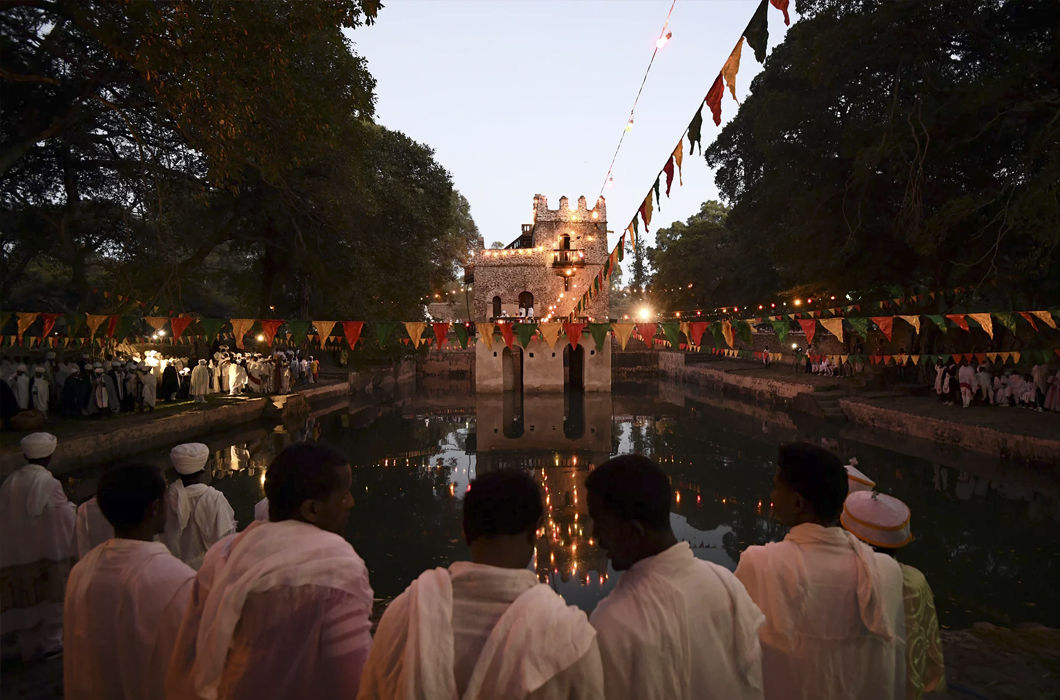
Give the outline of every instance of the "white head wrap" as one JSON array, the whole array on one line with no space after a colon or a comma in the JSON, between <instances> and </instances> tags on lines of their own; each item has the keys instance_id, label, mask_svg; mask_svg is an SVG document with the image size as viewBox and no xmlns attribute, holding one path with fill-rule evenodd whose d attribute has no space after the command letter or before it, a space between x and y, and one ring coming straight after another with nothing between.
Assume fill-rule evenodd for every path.
<instances>
[{"instance_id":1,"label":"white head wrap","mask_svg":"<svg viewBox=\"0 0 1060 700\"><path fill-rule=\"evenodd\" d=\"M184 443L171 448L170 458L175 470L182 475L190 475L203 470L210 453L209 449L204 443Z\"/></svg>"},{"instance_id":2,"label":"white head wrap","mask_svg":"<svg viewBox=\"0 0 1060 700\"><path fill-rule=\"evenodd\" d=\"M45 432L34 432L21 439L20 445L23 453L27 459L37 459L47 457L53 454L57 444L57 438L52 434Z\"/></svg>"}]
</instances>

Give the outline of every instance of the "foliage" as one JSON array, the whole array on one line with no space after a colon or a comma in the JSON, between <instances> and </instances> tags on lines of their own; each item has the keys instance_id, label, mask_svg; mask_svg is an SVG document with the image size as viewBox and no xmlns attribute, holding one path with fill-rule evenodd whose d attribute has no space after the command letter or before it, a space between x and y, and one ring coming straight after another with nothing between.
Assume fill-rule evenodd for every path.
<instances>
[{"instance_id":1,"label":"foliage","mask_svg":"<svg viewBox=\"0 0 1060 700\"><path fill-rule=\"evenodd\" d=\"M885 2L881 0L804 0L798 5L801 17L752 84L752 93L706 154L723 197L733 206L727 225L745 248L759 251L776 268L778 288L808 284L836 290L943 288L998 280L1056 296L1060 282L1057 245L1060 240L1060 95L1056 83L1056 4L1048 0Z\"/></svg>"},{"instance_id":2,"label":"foliage","mask_svg":"<svg viewBox=\"0 0 1060 700\"><path fill-rule=\"evenodd\" d=\"M216 315L302 317L423 313L418 300L432 288L452 279L478 236L468 206L429 147L373 123L375 82L341 30L372 21L379 4L370 0L321 0L311 3L236 0L87 2L26 1L11 3L0 18L3 148L0 157L0 243L5 307L103 310L88 291L98 286L146 303Z\"/></svg>"}]
</instances>

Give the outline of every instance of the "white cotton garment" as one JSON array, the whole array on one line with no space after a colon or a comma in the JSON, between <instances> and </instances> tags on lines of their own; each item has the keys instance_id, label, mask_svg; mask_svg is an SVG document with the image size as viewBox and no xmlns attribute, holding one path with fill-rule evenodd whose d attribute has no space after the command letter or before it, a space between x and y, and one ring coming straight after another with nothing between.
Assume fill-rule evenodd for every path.
<instances>
[{"instance_id":1,"label":"white cotton garment","mask_svg":"<svg viewBox=\"0 0 1060 700\"><path fill-rule=\"evenodd\" d=\"M0 627L4 634L26 631L27 640L20 640L25 658L31 658L32 654L57 648L61 641L63 587L75 553L74 538L75 509L64 493L61 484L45 467L35 464L26 464L8 476L0 487L0 531L3 541L0 551L0 575L5 585L5 604L9 599L15 603L0 613Z\"/></svg>"},{"instance_id":2,"label":"white cotton garment","mask_svg":"<svg viewBox=\"0 0 1060 700\"><path fill-rule=\"evenodd\" d=\"M602 668L594 632L583 612L565 602L529 570L503 568L459 561L448 568L428 569L391 603L380 622L362 678L359 700L489 700L494 698L544 700L604 698Z\"/></svg>"},{"instance_id":3,"label":"white cotton garment","mask_svg":"<svg viewBox=\"0 0 1060 700\"><path fill-rule=\"evenodd\" d=\"M763 698L761 655L758 633L765 619L740 582L726 568L695 558L687 542L679 542L657 555L643 559L622 574L613 592L598 604L590 619L596 629L605 672L607 700L647 700L717 698L756 700Z\"/></svg>"},{"instance_id":4,"label":"white cotton garment","mask_svg":"<svg viewBox=\"0 0 1060 700\"><path fill-rule=\"evenodd\" d=\"M112 538L92 550L72 569L67 587L64 609L64 690L66 700L138 700L142 698L162 698L165 674L178 630L189 601L195 572L171 554L163 543L117 538Z\"/></svg>"},{"instance_id":5,"label":"white cotton garment","mask_svg":"<svg viewBox=\"0 0 1060 700\"><path fill-rule=\"evenodd\" d=\"M76 513L75 532L78 559L82 558L92 549L114 536L114 530L100 510L96 497L92 498L78 506Z\"/></svg>"},{"instance_id":6,"label":"white cotton garment","mask_svg":"<svg viewBox=\"0 0 1060 700\"><path fill-rule=\"evenodd\" d=\"M356 698L362 668L371 646L370 617L373 596L364 562L342 537L301 521L287 520L276 522L255 521L242 532L225 538L209 550L194 582L191 604L183 619L166 678L166 699L281 700L326 697Z\"/></svg>"},{"instance_id":7,"label":"white cotton garment","mask_svg":"<svg viewBox=\"0 0 1060 700\"><path fill-rule=\"evenodd\" d=\"M162 540L173 554L196 570L200 568L207 549L224 537L235 532L237 528L233 509L221 492L205 484L193 484L186 487L179 478L167 488L166 498L167 517Z\"/></svg>"},{"instance_id":8,"label":"white cotton garment","mask_svg":"<svg viewBox=\"0 0 1060 700\"><path fill-rule=\"evenodd\" d=\"M767 619L760 632L763 661L763 678L766 699L803 700L894 700L905 696L905 632L901 569L891 557L876 553L843 528L806 523L793 527L782 542L750 547L743 552L735 574Z\"/></svg>"}]
</instances>

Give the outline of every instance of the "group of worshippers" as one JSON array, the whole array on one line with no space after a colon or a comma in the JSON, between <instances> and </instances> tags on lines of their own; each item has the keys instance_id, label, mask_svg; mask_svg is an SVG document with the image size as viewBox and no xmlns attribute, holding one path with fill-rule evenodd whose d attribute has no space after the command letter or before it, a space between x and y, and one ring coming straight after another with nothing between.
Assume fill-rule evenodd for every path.
<instances>
[{"instance_id":1,"label":"group of worshippers","mask_svg":"<svg viewBox=\"0 0 1060 700\"><path fill-rule=\"evenodd\" d=\"M1014 406L1043 411L1060 411L1060 369L1043 362L1033 365L1030 373L1023 374L1012 368L998 372L989 361L980 364L973 361L962 360L959 365L953 361L945 363L941 359L936 361L935 370L934 390L939 400L947 405L960 405L967 408L973 405Z\"/></svg>"},{"instance_id":2,"label":"group of worshippers","mask_svg":"<svg viewBox=\"0 0 1060 700\"><path fill-rule=\"evenodd\" d=\"M472 559L425 571L385 610L373 638L370 621L373 598L367 567L343 535L353 502L351 465L345 455L317 442L288 445L270 464L265 475L266 517L207 546L197 571L156 538L172 519L172 490L154 466L134 464L111 468L100 478L96 500L114 535L88 551L70 572L64 603L64 679L66 698L417 698L914 698L945 685L932 593L920 572L896 562L893 552L911 540L908 508L895 498L849 486L872 481L822 448L801 442L781 446L773 486L774 517L791 529L783 541L746 549L735 572L695 557L688 544L677 540L670 526L671 484L659 465L640 455L619 455L592 470L585 481L593 536L622 578L589 617L565 601L529 569L545 510L539 486L524 471L502 470L477 476L463 498L463 529ZM28 464L3 484L4 519L19 511L19 529L52 534L22 559L62 559L67 551L47 547L74 515L34 436L24 447ZM181 480L183 494L197 486Z\"/></svg>"},{"instance_id":3,"label":"group of worshippers","mask_svg":"<svg viewBox=\"0 0 1060 700\"><path fill-rule=\"evenodd\" d=\"M296 387L307 384L314 384L319 381L320 361L312 355L303 356L300 350L275 350L271 356L254 353L231 352L227 345L219 345L208 365L210 376L206 393L220 393L235 396L243 393L260 394L288 394ZM207 360L199 360L200 364L207 365Z\"/></svg>"}]
</instances>

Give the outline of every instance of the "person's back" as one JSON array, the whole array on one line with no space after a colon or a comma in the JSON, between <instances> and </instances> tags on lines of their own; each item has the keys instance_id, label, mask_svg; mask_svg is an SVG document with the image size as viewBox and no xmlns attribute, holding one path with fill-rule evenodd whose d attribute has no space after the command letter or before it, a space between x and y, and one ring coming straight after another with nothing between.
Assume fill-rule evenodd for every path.
<instances>
[{"instance_id":1,"label":"person's back","mask_svg":"<svg viewBox=\"0 0 1060 700\"><path fill-rule=\"evenodd\" d=\"M93 497L76 508L75 536L78 560L82 558L92 549L114 536L113 528L104 516L98 505L97 497Z\"/></svg>"},{"instance_id":2,"label":"person's back","mask_svg":"<svg viewBox=\"0 0 1060 700\"><path fill-rule=\"evenodd\" d=\"M71 571L64 604L64 689L66 700L163 698L163 683L174 640L188 603L194 571L169 553L164 544L151 540L165 522L164 479L149 465L132 465L107 471L99 482L100 508L115 525L116 535L89 551Z\"/></svg>"},{"instance_id":3,"label":"person's back","mask_svg":"<svg viewBox=\"0 0 1060 700\"><path fill-rule=\"evenodd\" d=\"M671 489L665 473L646 457L624 454L597 467L586 480L594 536L622 575L613 591L595 608L590 619L597 631L605 675L607 699L762 698L761 660L758 633L764 619L740 583L727 569L695 558L687 542L677 542L669 525Z\"/></svg>"},{"instance_id":4,"label":"person's back","mask_svg":"<svg viewBox=\"0 0 1060 700\"><path fill-rule=\"evenodd\" d=\"M825 450L808 444L782 445L772 498L775 518L792 528L782 542L750 547L742 553L736 574L767 619L760 632L766 698L844 699L848 698L883 699L904 697L905 668L901 570L892 558L876 553L837 525L847 491L847 477L840 461Z\"/></svg>"},{"instance_id":5,"label":"person's back","mask_svg":"<svg viewBox=\"0 0 1060 700\"><path fill-rule=\"evenodd\" d=\"M203 482L207 477L205 467L210 454L207 445L200 443L185 443L174 447L170 452L171 461L179 477L167 490L166 499L168 515L163 535L163 540L172 553L194 569L200 568L206 551L214 544L224 537L236 531L236 525L233 509L221 492Z\"/></svg>"},{"instance_id":6,"label":"person's back","mask_svg":"<svg viewBox=\"0 0 1060 700\"><path fill-rule=\"evenodd\" d=\"M315 444L299 443L286 448L267 469L265 488L270 507L270 522L255 521L243 532L224 538L209 550L192 589L192 601L182 623L166 679L166 698L268 698L354 697L358 690L361 669L371 645L369 616L373 599L366 568L349 543L341 537L352 504L350 467L342 454Z\"/></svg>"},{"instance_id":7,"label":"person's back","mask_svg":"<svg viewBox=\"0 0 1060 700\"><path fill-rule=\"evenodd\" d=\"M502 470L474 479L464 503L464 529L474 560L424 572L387 609L380 622L364 672L359 699L402 697L408 700L440 698L493 698L542 700L603 697L603 677L595 633L582 612L567 603L527 569L543 509L538 488L526 474Z\"/></svg>"}]
</instances>

